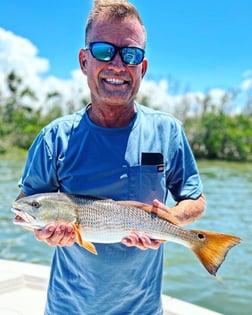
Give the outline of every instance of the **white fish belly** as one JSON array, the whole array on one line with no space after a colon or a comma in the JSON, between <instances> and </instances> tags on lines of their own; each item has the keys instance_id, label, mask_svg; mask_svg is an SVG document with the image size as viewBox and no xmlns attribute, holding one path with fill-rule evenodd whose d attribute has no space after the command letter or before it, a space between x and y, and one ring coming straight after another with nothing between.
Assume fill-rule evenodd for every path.
<instances>
[{"instance_id":1,"label":"white fish belly","mask_svg":"<svg viewBox=\"0 0 252 315\"><path fill-rule=\"evenodd\" d=\"M91 228L82 228L80 229L81 235L83 239L84 240L96 243L114 243L121 242L121 240L129 235L129 231L128 234L126 231L115 229L107 230L109 229L103 229L102 226L99 230Z\"/></svg>"},{"instance_id":2,"label":"white fish belly","mask_svg":"<svg viewBox=\"0 0 252 315\"><path fill-rule=\"evenodd\" d=\"M84 227L86 228L80 228L81 235L83 239L84 240L96 243L114 243L121 242L123 238L128 237L130 233L134 232L135 233L136 233L140 236L144 234L151 238L151 239L155 239L174 242L179 243L185 246L189 243L185 240L179 238L170 234L164 233L160 233L156 231L154 232L147 229L139 231L140 230L134 229L125 229L127 228L121 229L114 228L108 229L109 228L100 227L99 230L96 228L88 227Z\"/></svg>"}]
</instances>

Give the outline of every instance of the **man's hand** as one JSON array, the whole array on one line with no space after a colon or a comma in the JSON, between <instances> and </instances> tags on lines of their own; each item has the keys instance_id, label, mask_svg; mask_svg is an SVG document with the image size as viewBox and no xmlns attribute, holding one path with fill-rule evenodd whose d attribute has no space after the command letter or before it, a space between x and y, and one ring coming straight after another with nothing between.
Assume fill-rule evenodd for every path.
<instances>
[{"instance_id":1,"label":"man's hand","mask_svg":"<svg viewBox=\"0 0 252 315\"><path fill-rule=\"evenodd\" d=\"M133 233L133 232L126 238L122 239L122 243L127 246L130 247L134 246L137 247L142 250L153 249L157 249L160 247L160 243L159 241L150 239L146 234L144 234L138 235L137 233Z\"/></svg>"},{"instance_id":2,"label":"man's hand","mask_svg":"<svg viewBox=\"0 0 252 315\"><path fill-rule=\"evenodd\" d=\"M128 237L123 239L122 242L125 245L129 247L134 246L135 246L142 250L151 249L157 249L159 248L162 241L154 240L149 238L146 234L141 234L141 235L132 232ZM168 207L156 199L154 200L153 201L153 213L157 213L157 207L159 212L170 212Z\"/></svg>"},{"instance_id":3,"label":"man's hand","mask_svg":"<svg viewBox=\"0 0 252 315\"><path fill-rule=\"evenodd\" d=\"M44 241L51 246L72 246L76 240L76 235L72 224L67 224L63 223L57 224L51 223L42 229L36 229L34 230L34 234L37 240L42 241Z\"/></svg>"}]
</instances>

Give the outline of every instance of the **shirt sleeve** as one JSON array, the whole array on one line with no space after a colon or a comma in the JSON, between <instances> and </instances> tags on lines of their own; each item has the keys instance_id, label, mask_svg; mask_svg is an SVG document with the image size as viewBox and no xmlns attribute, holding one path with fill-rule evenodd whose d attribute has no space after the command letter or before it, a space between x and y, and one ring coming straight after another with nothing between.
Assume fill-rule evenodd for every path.
<instances>
[{"instance_id":1,"label":"shirt sleeve","mask_svg":"<svg viewBox=\"0 0 252 315\"><path fill-rule=\"evenodd\" d=\"M171 168L169 173L167 177L167 184L168 188L171 193L174 200L178 201L186 199L196 199L202 194L203 188L199 173L196 162L194 157L182 126L181 125L178 131L176 142L177 142L177 148L174 154L173 160L171 163Z\"/></svg>"},{"instance_id":2,"label":"shirt sleeve","mask_svg":"<svg viewBox=\"0 0 252 315\"><path fill-rule=\"evenodd\" d=\"M59 187L57 176L55 158L50 145L53 141L52 136L47 136L45 130L42 130L33 143L29 149L27 158L24 169L23 175L19 182L19 186L23 193L27 195L52 191L57 191Z\"/></svg>"}]
</instances>

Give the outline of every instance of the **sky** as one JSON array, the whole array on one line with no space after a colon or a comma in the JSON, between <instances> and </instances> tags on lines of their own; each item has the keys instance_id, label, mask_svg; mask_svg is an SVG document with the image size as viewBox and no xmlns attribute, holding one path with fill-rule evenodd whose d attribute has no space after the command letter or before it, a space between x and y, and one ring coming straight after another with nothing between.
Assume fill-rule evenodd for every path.
<instances>
[{"instance_id":1,"label":"sky","mask_svg":"<svg viewBox=\"0 0 252 315\"><path fill-rule=\"evenodd\" d=\"M167 85L161 84L161 88L170 89L170 94L182 89L195 93L200 92L204 93L210 89L227 89L239 87L252 88L252 0L206 0L202 1L194 0L155 0L131 0L138 9L147 29L148 39L146 53L149 63L148 71L145 79L157 82L166 81ZM84 28L86 19L92 4L92 0L60 0L45 0L41 1L21 0L2 0L0 11L0 72L5 70L12 65L19 67L26 65L26 72L34 72L43 78L52 77L62 80L70 80L79 68L78 61L78 53L84 42Z\"/></svg>"}]
</instances>

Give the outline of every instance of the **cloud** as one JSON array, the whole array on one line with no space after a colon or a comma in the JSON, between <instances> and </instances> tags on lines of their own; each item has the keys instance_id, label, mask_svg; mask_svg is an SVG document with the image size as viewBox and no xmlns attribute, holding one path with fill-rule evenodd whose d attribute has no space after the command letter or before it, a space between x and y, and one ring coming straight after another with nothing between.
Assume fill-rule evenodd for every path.
<instances>
[{"instance_id":1,"label":"cloud","mask_svg":"<svg viewBox=\"0 0 252 315\"><path fill-rule=\"evenodd\" d=\"M200 112L201 108L200 104L204 98L204 94L201 92L189 92L182 94L172 95L169 91L169 81L163 79L159 81L147 80L143 80L139 92L138 96L140 100L146 98L151 103L151 107L168 112L172 113L178 118L183 119L185 114L188 115Z\"/></svg>"},{"instance_id":2,"label":"cloud","mask_svg":"<svg viewBox=\"0 0 252 315\"><path fill-rule=\"evenodd\" d=\"M145 98L149 101L153 108L156 108L163 109L167 106L167 109L173 105L171 100L171 96L169 96L168 91L168 82L165 80L161 80L158 82L151 80L143 80L139 91L139 96L140 100Z\"/></svg>"},{"instance_id":3,"label":"cloud","mask_svg":"<svg viewBox=\"0 0 252 315\"><path fill-rule=\"evenodd\" d=\"M40 88L41 89L40 98L41 106L43 109L43 104L47 104L46 110L50 108L50 103L47 98L48 94L56 92L60 93L59 101L63 111L68 112L70 106L75 110L80 109L83 105L83 99L87 101L89 100L90 96L86 78L80 70L74 70L71 74L71 78L68 80L61 80L55 77L51 76L43 80Z\"/></svg>"},{"instance_id":4,"label":"cloud","mask_svg":"<svg viewBox=\"0 0 252 315\"><path fill-rule=\"evenodd\" d=\"M222 104L225 99L227 98L228 94L229 93L225 90L217 88L215 88L210 90L209 89L208 95L211 99L213 103L218 106Z\"/></svg>"},{"instance_id":5,"label":"cloud","mask_svg":"<svg viewBox=\"0 0 252 315\"><path fill-rule=\"evenodd\" d=\"M70 106L72 110L77 109L83 105L83 99L89 100L89 90L86 78L80 70L72 70L71 77L67 80L62 80L53 76L49 76L50 64L48 59L39 56L37 47L30 41L0 27L0 80L2 83L0 89L0 96L4 97L8 96L8 90L5 77L11 71L13 71L22 78L22 88L28 87L36 94L37 100L26 99L26 105L36 108L42 108L45 112L55 103L55 99L65 109ZM138 95L138 100L141 101L147 100L151 107L159 109L173 114L178 118L183 119L184 115L201 113L202 108L202 102L206 96L201 92L195 92L179 93L178 90L175 96L171 86L169 86L169 81L165 79L157 81L143 79ZM222 104L223 98L227 91L220 89L213 89L208 92L208 96L212 97L216 104ZM241 85L241 90L245 91L252 88L252 79L248 77L252 75L252 70L246 70L243 74L246 78ZM56 95L54 99L48 98L48 94L59 93L58 99Z\"/></svg>"},{"instance_id":6,"label":"cloud","mask_svg":"<svg viewBox=\"0 0 252 315\"><path fill-rule=\"evenodd\" d=\"M248 77L252 76L252 70L250 69L248 69L244 71L242 75L244 77Z\"/></svg>"},{"instance_id":7,"label":"cloud","mask_svg":"<svg viewBox=\"0 0 252 315\"><path fill-rule=\"evenodd\" d=\"M242 82L240 87L242 91L247 91L251 89L252 89L252 78L248 79L247 79Z\"/></svg>"},{"instance_id":8,"label":"cloud","mask_svg":"<svg viewBox=\"0 0 252 315\"><path fill-rule=\"evenodd\" d=\"M38 57L38 49L28 40L19 36L18 36L11 32L0 28L0 72L9 72L15 70L18 74L29 77L43 73L49 70L49 63L47 59Z\"/></svg>"},{"instance_id":9,"label":"cloud","mask_svg":"<svg viewBox=\"0 0 252 315\"><path fill-rule=\"evenodd\" d=\"M33 91L35 86L40 86L41 82L40 74L44 73L49 70L49 61L44 58L38 57L38 50L30 41L26 39L16 35L9 31L0 28L0 74L3 83L7 82L4 79L7 74L13 71L22 78L22 87L29 86ZM6 85L1 86L2 92L4 96L8 95L8 90Z\"/></svg>"},{"instance_id":10,"label":"cloud","mask_svg":"<svg viewBox=\"0 0 252 315\"><path fill-rule=\"evenodd\" d=\"M80 70L72 71L70 80L62 80L52 76L45 77L50 68L49 61L45 58L38 57L38 50L30 41L2 28L0 28L0 79L2 83L0 92L4 97L8 97L9 91L6 85L6 75L12 71L22 78L21 89L28 87L35 93L37 100L26 99L26 104L35 108L41 107L46 111L50 105L47 97L49 93L59 92L62 95L60 101L62 105L70 103L72 99L81 104L81 98L89 98L89 93L86 80Z\"/></svg>"},{"instance_id":11,"label":"cloud","mask_svg":"<svg viewBox=\"0 0 252 315\"><path fill-rule=\"evenodd\" d=\"M245 92L251 90L252 88L252 69L249 69L245 70L242 74L242 75L244 79L241 84L240 87L241 91Z\"/></svg>"}]
</instances>

